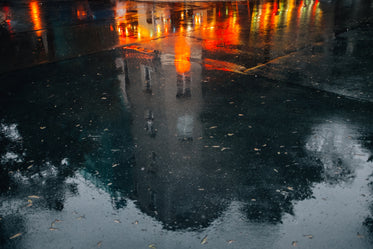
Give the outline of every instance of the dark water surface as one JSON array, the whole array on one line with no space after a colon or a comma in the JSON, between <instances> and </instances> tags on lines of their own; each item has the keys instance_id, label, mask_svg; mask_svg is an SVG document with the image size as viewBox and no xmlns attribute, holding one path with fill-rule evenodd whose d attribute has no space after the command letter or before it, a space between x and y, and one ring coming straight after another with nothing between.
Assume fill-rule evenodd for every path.
<instances>
[{"instance_id":1,"label":"dark water surface","mask_svg":"<svg viewBox=\"0 0 373 249\"><path fill-rule=\"evenodd\" d=\"M23 1L1 1L0 15L0 248L160 248L366 248L373 248L373 54L372 1L285 1L186 2L86 1Z\"/></svg>"}]
</instances>

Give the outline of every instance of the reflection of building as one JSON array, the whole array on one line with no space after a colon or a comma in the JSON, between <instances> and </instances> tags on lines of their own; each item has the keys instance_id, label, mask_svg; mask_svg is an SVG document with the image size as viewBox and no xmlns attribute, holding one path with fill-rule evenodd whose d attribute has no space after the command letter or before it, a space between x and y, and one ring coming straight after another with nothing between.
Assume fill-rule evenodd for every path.
<instances>
[{"instance_id":1,"label":"reflection of building","mask_svg":"<svg viewBox=\"0 0 373 249\"><path fill-rule=\"evenodd\" d=\"M247 181L236 176L230 178L214 171L225 167L229 168L231 162L248 165L255 168L250 157L235 158L223 156L222 151L228 149L218 144L210 144L214 136L208 141L203 137L212 132L201 121L201 112L204 101L201 90L202 73L204 69L214 69L229 70L230 64L209 59L220 55L215 52L237 54L243 51L260 49L258 42L272 43L276 36L274 25L284 25L286 11L279 13L277 3L257 4L258 13L249 8L248 4L222 3L213 4L212 8L202 10L185 7L173 12L169 19L165 18L171 5L163 5L163 9L157 6L151 13L151 4L139 10L137 3L129 2L130 8L117 8L117 31L123 43L154 38L167 32L173 32L176 36L167 38L161 53L134 46L125 48L122 60L118 58L118 68L128 67L123 71L123 99L127 99L133 113L132 133L137 147L136 158L136 198L141 209L150 215L158 218L169 228L193 228L209 224L225 207L226 190L232 181ZM268 165L259 170L251 169L256 175L258 182L239 187L238 199L247 198L246 195L256 195L256 190L263 196L263 200L248 205L249 219L280 221L283 209L291 209L291 204L281 193L268 190L268 182L282 189L282 185L268 175ZM278 53L282 53L287 43L280 40L276 47L266 46L267 60ZM249 43L243 42L242 30L248 28L243 25L247 20L258 22L258 28L251 27L249 39ZM189 31L201 37L201 44L196 45L197 41L183 36ZM207 60L215 63L215 67L204 67ZM263 56L259 56L253 61L257 63L262 62ZM279 39L288 39L279 32ZM236 150L245 155L242 147ZM225 54L224 60L233 60ZM216 65L217 61L222 65L219 69ZM160 21L155 25L156 20Z\"/></svg>"},{"instance_id":2,"label":"reflection of building","mask_svg":"<svg viewBox=\"0 0 373 249\"><path fill-rule=\"evenodd\" d=\"M220 188L224 188L222 183L211 181L203 162L214 155L203 150L205 142L201 139L203 132L199 117L202 101L202 95L200 86L201 76L201 65L190 62L191 54L201 54L191 50L190 44L180 39L176 38L175 42L169 50L169 54L160 54L156 52L135 47L124 50L123 61L128 67L128 84L126 90L133 115L132 132L137 147L136 158L136 197L140 208L151 216L155 216L169 228L193 228L206 225L218 216L224 207L220 199L212 196ZM170 56L175 57L172 64L169 60Z\"/></svg>"}]
</instances>

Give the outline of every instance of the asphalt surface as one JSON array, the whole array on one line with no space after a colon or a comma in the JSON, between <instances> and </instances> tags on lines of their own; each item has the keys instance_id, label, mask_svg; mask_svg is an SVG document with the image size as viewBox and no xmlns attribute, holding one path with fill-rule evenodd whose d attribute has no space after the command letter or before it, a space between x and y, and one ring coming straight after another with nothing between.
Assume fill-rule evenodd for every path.
<instances>
[{"instance_id":1,"label":"asphalt surface","mask_svg":"<svg viewBox=\"0 0 373 249\"><path fill-rule=\"evenodd\" d=\"M213 1L209 2L82 1L1 1L0 11L0 249L67 248L309 248L371 248L373 244L373 38L372 1Z\"/></svg>"}]
</instances>

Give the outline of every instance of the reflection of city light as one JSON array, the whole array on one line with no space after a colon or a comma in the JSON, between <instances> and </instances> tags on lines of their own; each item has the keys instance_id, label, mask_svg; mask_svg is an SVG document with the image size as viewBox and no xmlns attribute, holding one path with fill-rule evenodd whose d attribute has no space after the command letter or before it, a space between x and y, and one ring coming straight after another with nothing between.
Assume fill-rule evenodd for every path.
<instances>
[{"instance_id":1,"label":"reflection of city light","mask_svg":"<svg viewBox=\"0 0 373 249\"><path fill-rule=\"evenodd\" d=\"M77 10L77 16L79 20L83 20L87 18L87 12L84 10Z\"/></svg>"},{"instance_id":2,"label":"reflection of city light","mask_svg":"<svg viewBox=\"0 0 373 249\"><path fill-rule=\"evenodd\" d=\"M5 23L6 23L8 27L8 31L12 32L11 24L10 15L10 8L8 6L4 6L3 9L3 10L5 14Z\"/></svg>"},{"instance_id":3,"label":"reflection of city light","mask_svg":"<svg viewBox=\"0 0 373 249\"><path fill-rule=\"evenodd\" d=\"M186 41L184 37L180 36L178 36L176 40L175 49L175 64L176 70L179 74L183 74L189 72L190 70L191 65L190 60L190 46Z\"/></svg>"},{"instance_id":4,"label":"reflection of city light","mask_svg":"<svg viewBox=\"0 0 373 249\"><path fill-rule=\"evenodd\" d=\"M42 27L41 23L40 12L39 7L37 2L31 2L30 5L32 20L32 21L34 25L34 29L36 30L40 30Z\"/></svg>"}]
</instances>

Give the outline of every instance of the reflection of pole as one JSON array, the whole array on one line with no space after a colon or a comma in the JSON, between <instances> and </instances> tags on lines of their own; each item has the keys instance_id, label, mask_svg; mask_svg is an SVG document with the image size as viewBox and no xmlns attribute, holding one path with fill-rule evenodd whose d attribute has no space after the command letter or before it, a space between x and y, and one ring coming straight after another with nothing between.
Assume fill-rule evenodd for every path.
<instances>
[{"instance_id":1,"label":"reflection of pole","mask_svg":"<svg viewBox=\"0 0 373 249\"><path fill-rule=\"evenodd\" d=\"M176 97L179 98L190 98L191 96L191 92L190 88L191 84L191 77L185 74L177 74L177 92Z\"/></svg>"},{"instance_id":2,"label":"reflection of pole","mask_svg":"<svg viewBox=\"0 0 373 249\"><path fill-rule=\"evenodd\" d=\"M120 83L120 88L123 99L123 101L126 107L130 107L126 88L126 84L128 76L128 69L126 64L123 58L117 58L115 61L116 67L120 72L117 77Z\"/></svg>"}]
</instances>

